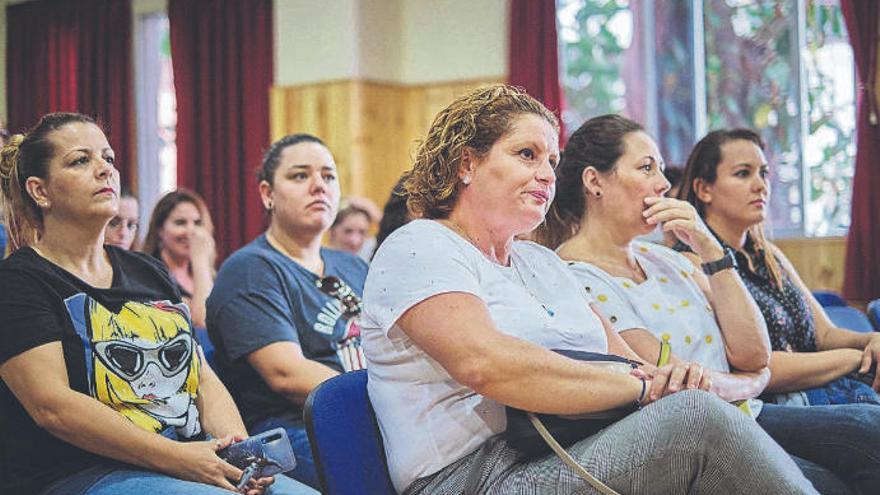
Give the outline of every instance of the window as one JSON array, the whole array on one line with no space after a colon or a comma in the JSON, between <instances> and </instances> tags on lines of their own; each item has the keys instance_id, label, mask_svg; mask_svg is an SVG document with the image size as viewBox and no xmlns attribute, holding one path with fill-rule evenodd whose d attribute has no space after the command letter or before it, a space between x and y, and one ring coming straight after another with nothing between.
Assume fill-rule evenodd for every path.
<instances>
[{"instance_id":1,"label":"window","mask_svg":"<svg viewBox=\"0 0 880 495\"><path fill-rule=\"evenodd\" d=\"M136 98L136 112L138 120L138 193L141 205L141 224L146 226L153 206L161 196L177 187L176 145L175 141L177 114L170 46L170 35L168 19L166 12L153 12L138 16L135 24Z\"/></svg>"},{"instance_id":2,"label":"window","mask_svg":"<svg viewBox=\"0 0 880 495\"><path fill-rule=\"evenodd\" d=\"M745 126L757 130L768 143L767 156L771 164L770 230L777 236L845 235L849 223L849 209L855 148L855 77L853 56L838 2L823 0L676 0L659 2L648 0L558 0L563 85L570 108L563 117L570 131L591 116L617 111L642 123L656 137L668 164L683 165L691 146L710 129Z\"/></svg>"}]
</instances>

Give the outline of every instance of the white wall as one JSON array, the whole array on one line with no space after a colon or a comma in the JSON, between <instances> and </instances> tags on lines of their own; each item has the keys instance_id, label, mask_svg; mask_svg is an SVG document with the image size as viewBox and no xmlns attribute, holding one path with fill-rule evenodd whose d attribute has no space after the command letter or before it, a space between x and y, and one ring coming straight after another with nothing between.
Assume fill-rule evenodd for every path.
<instances>
[{"instance_id":1,"label":"white wall","mask_svg":"<svg viewBox=\"0 0 880 495\"><path fill-rule=\"evenodd\" d=\"M352 78L356 71L356 0L275 0L275 78L275 83L279 85L294 85L314 82Z\"/></svg>"},{"instance_id":2,"label":"white wall","mask_svg":"<svg viewBox=\"0 0 880 495\"><path fill-rule=\"evenodd\" d=\"M491 78L502 78L507 74L508 0L328 0L321 2L310 0L275 0L276 47L275 56L275 84L282 86L345 79L361 79L412 84Z\"/></svg>"},{"instance_id":3,"label":"white wall","mask_svg":"<svg viewBox=\"0 0 880 495\"><path fill-rule=\"evenodd\" d=\"M509 0L412 0L404 2L403 33L402 45L405 51L403 56L401 82L415 84L445 81L502 78L508 73L508 44Z\"/></svg>"}]
</instances>

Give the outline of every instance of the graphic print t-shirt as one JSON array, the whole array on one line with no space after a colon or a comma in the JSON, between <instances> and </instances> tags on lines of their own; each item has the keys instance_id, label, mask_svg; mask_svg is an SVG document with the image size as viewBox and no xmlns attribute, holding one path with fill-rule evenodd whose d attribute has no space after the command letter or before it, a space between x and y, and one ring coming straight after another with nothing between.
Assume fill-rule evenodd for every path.
<instances>
[{"instance_id":1,"label":"graphic print t-shirt","mask_svg":"<svg viewBox=\"0 0 880 495\"><path fill-rule=\"evenodd\" d=\"M246 360L248 354L275 342L293 342L300 346L304 357L321 363L339 372L345 372L363 368L366 364L361 346L359 317L347 314L341 300L361 297L368 267L362 260L350 254L330 249L321 249L325 277L334 277L341 282L339 287L327 287L334 295L328 295L317 288L319 277L271 246L263 235L235 253L222 265L207 303L207 322L212 342L217 349L217 370L233 396L247 425L272 417L297 421L302 419L302 411L286 398L272 391Z\"/></svg>"},{"instance_id":2,"label":"graphic print t-shirt","mask_svg":"<svg viewBox=\"0 0 880 495\"><path fill-rule=\"evenodd\" d=\"M106 250L115 271L110 289L94 288L72 274L46 260L28 248L21 249L0 265L0 363L41 345L53 342L61 342L70 387L105 404L142 429L186 439L201 436L201 427L195 403L199 382L200 362L195 339L192 334L189 313L168 275L157 262L144 255L132 253L108 246ZM0 436L1 493L35 493L57 479L102 462L102 458L58 439L37 425L4 383L0 383Z\"/></svg>"}]
</instances>

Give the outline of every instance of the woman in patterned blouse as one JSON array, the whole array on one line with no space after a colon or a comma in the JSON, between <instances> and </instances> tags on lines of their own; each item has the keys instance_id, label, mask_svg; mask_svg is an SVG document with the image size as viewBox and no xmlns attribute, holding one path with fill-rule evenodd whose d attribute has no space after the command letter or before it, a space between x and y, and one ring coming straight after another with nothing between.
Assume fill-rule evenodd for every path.
<instances>
[{"instance_id":1,"label":"woman in patterned blouse","mask_svg":"<svg viewBox=\"0 0 880 495\"><path fill-rule=\"evenodd\" d=\"M748 129L714 130L696 144L688 159L679 197L693 204L722 244L735 250L740 275L760 308L766 321L772 343L771 379L767 389L777 403L821 405L857 402L880 404L880 379L875 376L875 364L880 358L880 333L858 333L835 326L782 252L765 238L763 228L770 191L767 161L763 152L765 142L754 132ZM676 249L687 250L680 243Z\"/></svg>"}]
</instances>

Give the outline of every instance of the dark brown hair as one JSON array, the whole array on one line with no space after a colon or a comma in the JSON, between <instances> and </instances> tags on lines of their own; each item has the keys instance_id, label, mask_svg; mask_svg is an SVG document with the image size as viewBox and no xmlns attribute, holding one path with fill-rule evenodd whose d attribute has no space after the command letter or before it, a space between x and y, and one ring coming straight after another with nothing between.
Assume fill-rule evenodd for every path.
<instances>
[{"instance_id":1,"label":"dark brown hair","mask_svg":"<svg viewBox=\"0 0 880 495\"><path fill-rule=\"evenodd\" d=\"M170 214L176 206L182 203L191 203L199 210L205 228L213 235L213 226L208 208L201 196L195 192L184 188L180 188L163 196L157 203L152 212L146 237L142 248L142 252L149 254L156 258L161 260L161 247L159 241L159 232Z\"/></svg>"},{"instance_id":2,"label":"dark brown hair","mask_svg":"<svg viewBox=\"0 0 880 495\"><path fill-rule=\"evenodd\" d=\"M65 125L73 123L87 123L97 125L92 118L78 113L57 112L44 115L35 126L25 134L14 134L0 152L0 183L4 205L5 216L4 221L9 233L10 251L33 244L42 233L43 225L43 212L27 191L25 183L29 177L48 178L49 164L56 152L55 146L51 139L51 134Z\"/></svg>"},{"instance_id":3,"label":"dark brown hair","mask_svg":"<svg viewBox=\"0 0 880 495\"><path fill-rule=\"evenodd\" d=\"M497 84L478 89L455 100L436 116L425 139L418 148L413 168L404 184L407 194L407 206L416 217L433 218L447 218L452 209L459 191L459 167L463 151L467 148L473 151L477 157L485 156L496 141L509 132L515 119L522 114L535 114L545 119L558 133L559 127L556 117L543 105L520 88L502 84Z\"/></svg>"},{"instance_id":4,"label":"dark brown hair","mask_svg":"<svg viewBox=\"0 0 880 495\"><path fill-rule=\"evenodd\" d=\"M285 136L271 144L264 154L263 160L261 166L257 171L257 177L258 181L266 181L272 186L275 172L280 164L280 158L285 148L302 143L316 143L321 145L327 147L325 143L319 138L313 135L304 133L298 133Z\"/></svg>"},{"instance_id":5,"label":"dark brown hair","mask_svg":"<svg viewBox=\"0 0 880 495\"><path fill-rule=\"evenodd\" d=\"M603 173L612 171L618 160L625 152L624 137L630 133L643 130L641 125L631 120L616 114L609 114L596 117L587 121L576 130L569 139L557 168L557 190L555 199L548 212L545 223L535 232L537 241L553 250L576 233L586 209L585 190L582 177L584 171L589 165Z\"/></svg>"},{"instance_id":6,"label":"dark brown hair","mask_svg":"<svg viewBox=\"0 0 880 495\"><path fill-rule=\"evenodd\" d=\"M764 140L755 132L749 129L741 128L723 129L710 132L695 145L687 160L681 184L678 193L678 198L687 201L692 204L701 216L705 218L705 205L697 195L695 183L699 178L708 184L714 184L717 179L717 173L718 167L722 160L722 146L729 142L742 140L752 142L762 150L766 147ZM774 282L781 290L782 284L781 269L774 255L768 248L763 223L759 223L748 229L748 235L757 250L763 252L763 259ZM753 266L748 267L753 270Z\"/></svg>"}]
</instances>

